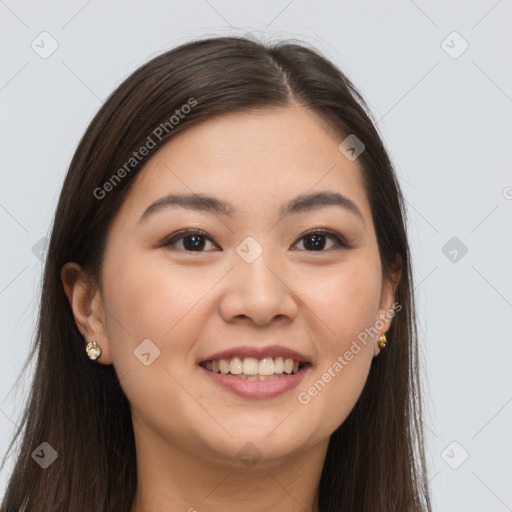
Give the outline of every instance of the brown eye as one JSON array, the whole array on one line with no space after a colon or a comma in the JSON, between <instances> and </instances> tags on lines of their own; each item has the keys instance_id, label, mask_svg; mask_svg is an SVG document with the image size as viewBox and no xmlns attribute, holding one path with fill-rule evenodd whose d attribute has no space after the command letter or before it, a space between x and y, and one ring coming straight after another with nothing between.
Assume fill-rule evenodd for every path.
<instances>
[{"instance_id":1,"label":"brown eye","mask_svg":"<svg viewBox=\"0 0 512 512\"><path fill-rule=\"evenodd\" d=\"M172 237L163 243L163 246L179 249L188 252L206 252L210 249L205 249L210 242L213 247L217 247L206 234L201 231L193 230L183 231L173 235Z\"/></svg>"},{"instance_id":2,"label":"brown eye","mask_svg":"<svg viewBox=\"0 0 512 512\"><path fill-rule=\"evenodd\" d=\"M302 236L300 239L306 251L311 252L325 252L334 248L348 248L349 246L342 237L331 231L325 230L318 230Z\"/></svg>"}]
</instances>

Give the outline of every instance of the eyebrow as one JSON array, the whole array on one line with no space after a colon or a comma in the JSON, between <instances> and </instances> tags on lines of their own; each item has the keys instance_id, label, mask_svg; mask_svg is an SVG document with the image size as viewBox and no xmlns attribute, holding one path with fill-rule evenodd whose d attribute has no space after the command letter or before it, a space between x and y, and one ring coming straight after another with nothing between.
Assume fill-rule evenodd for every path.
<instances>
[{"instance_id":1,"label":"eyebrow","mask_svg":"<svg viewBox=\"0 0 512 512\"><path fill-rule=\"evenodd\" d=\"M231 204L220 199L202 194L171 194L157 200L147 207L138 222L142 222L154 214L170 207L178 207L231 217L236 213L236 207ZM283 205L280 210L281 218L290 214L297 214L322 208L328 206L338 206L343 208L354 214L365 224L364 217L360 210L353 201L339 193L325 191L315 193L300 195L292 199Z\"/></svg>"}]
</instances>

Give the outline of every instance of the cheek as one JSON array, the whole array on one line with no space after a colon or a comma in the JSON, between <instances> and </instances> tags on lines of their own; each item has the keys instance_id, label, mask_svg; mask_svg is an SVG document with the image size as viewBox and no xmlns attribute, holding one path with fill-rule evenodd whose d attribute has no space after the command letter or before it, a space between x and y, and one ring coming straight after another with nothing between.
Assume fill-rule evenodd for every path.
<instances>
[{"instance_id":1,"label":"cheek","mask_svg":"<svg viewBox=\"0 0 512 512\"><path fill-rule=\"evenodd\" d=\"M195 273L192 268L179 270L171 269L168 263L139 259L133 254L129 257L116 260L116 265L104 265L104 282L111 283L105 294L109 320L107 332L115 369L136 417L142 417L156 431L172 435L185 443L190 427L187 418L201 416L204 412L185 390L190 380L190 368L188 364L191 351L204 326L204 319L213 312L207 310L209 303L204 298L219 278L208 273Z\"/></svg>"},{"instance_id":2,"label":"cheek","mask_svg":"<svg viewBox=\"0 0 512 512\"><path fill-rule=\"evenodd\" d=\"M160 363L172 358L184 357L190 350L201 326L200 322L189 322L195 308L215 283L216 276L194 271L190 268L180 269L170 267L169 263L158 259L142 258L133 251L130 256L122 258L112 258L116 265L106 264L104 270L104 282L112 284L105 289L105 300L108 322L108 336L116 366L121 364L131 366L133 362L133 352L144 340L149 339L160 349ZM187 332L185 338L181 332L186 324ZM172 350L167 349L172 343Z\"/></svg>"},{"instance_id":3,"label":"cheek","mask_svg":"<svg viewBox=\"0 0 512 512\"><path fill-rule=\"evenodd\" d=\"M362 254L353 257L342 265L316 274L310 274L306 280L303 275L301 287L308 302L308 305L321 320L325 328L321 331L318 343L323 344L322 353L331 355L335 352L341 350L361 333L375 324L379 308L382 282L379 259Z\"/></svg>"},{"instance_id":4,"label":"cheek","mask_svg":"<svg viewBox=\"0 0 512 512\"><path fill-rule=\"evenodd\" d=\"M315 295L310 295L312 309L321 313L323 329L315 334L315 342L317 346L318 364L307 383L302 386L298 394L298 401L308 412L311 417L321 416L323 420L321 427L323 433L332 432L345 420L359 398L367 378L374 353L374 345L376 338L372 330L376 322L380 300L381 282L380 265L371 258L366 259L360 258L335 272L331 272L329 279L325 279Z\"/></svg>"}]
</instances>

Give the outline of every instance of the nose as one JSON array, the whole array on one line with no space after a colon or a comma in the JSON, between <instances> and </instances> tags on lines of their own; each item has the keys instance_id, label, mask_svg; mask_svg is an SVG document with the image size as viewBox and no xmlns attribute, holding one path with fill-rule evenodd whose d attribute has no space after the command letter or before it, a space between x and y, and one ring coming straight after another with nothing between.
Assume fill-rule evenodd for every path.
<instances>
[{"instance_id":1,"label":"nose","mask_svg":"<svg viewBox=\"0 0 512 512\"><path fill-rule=\"evenodd\" d=\"M266 260L265 252L251 264L245 261L237 255L233 270L227 275L225 284L226 288L220 304L220 313L225 322L233 322L243 319L261 326L265 325L272 321L290 322L297 316L298 305L286 272L273 261Z\"/></svg>"}]
</instances>

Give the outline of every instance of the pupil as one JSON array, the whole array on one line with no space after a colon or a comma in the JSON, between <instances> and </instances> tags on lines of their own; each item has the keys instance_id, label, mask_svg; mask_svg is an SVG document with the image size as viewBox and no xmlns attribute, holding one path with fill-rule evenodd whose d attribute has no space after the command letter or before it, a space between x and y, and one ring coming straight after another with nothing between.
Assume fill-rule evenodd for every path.
<instances>
[{"instance_id":1,"label":"pupil","mask_svg":"<svg viewBox=\"0 0 512 512\"><path fill-rule=\"evenodd\" d=\"M306 238L306 241L312 241L312 243L305 242L306 249L307 248L320 249L324 248L325 244L325 235L311 235Z\"/></svg>"},{"instance_id":2,"label":"pupil","mask_svg":"<svg viewBox=\"0 0 512 512\"><path fill-rule=\"evenodd\" d=\"M204 237L203 237L199 235L191 235L185 238L184 239L184 245L186 249L194 250L201 249L203 248L205 243L204 241Z\"/></svg>"}]
</instances>

